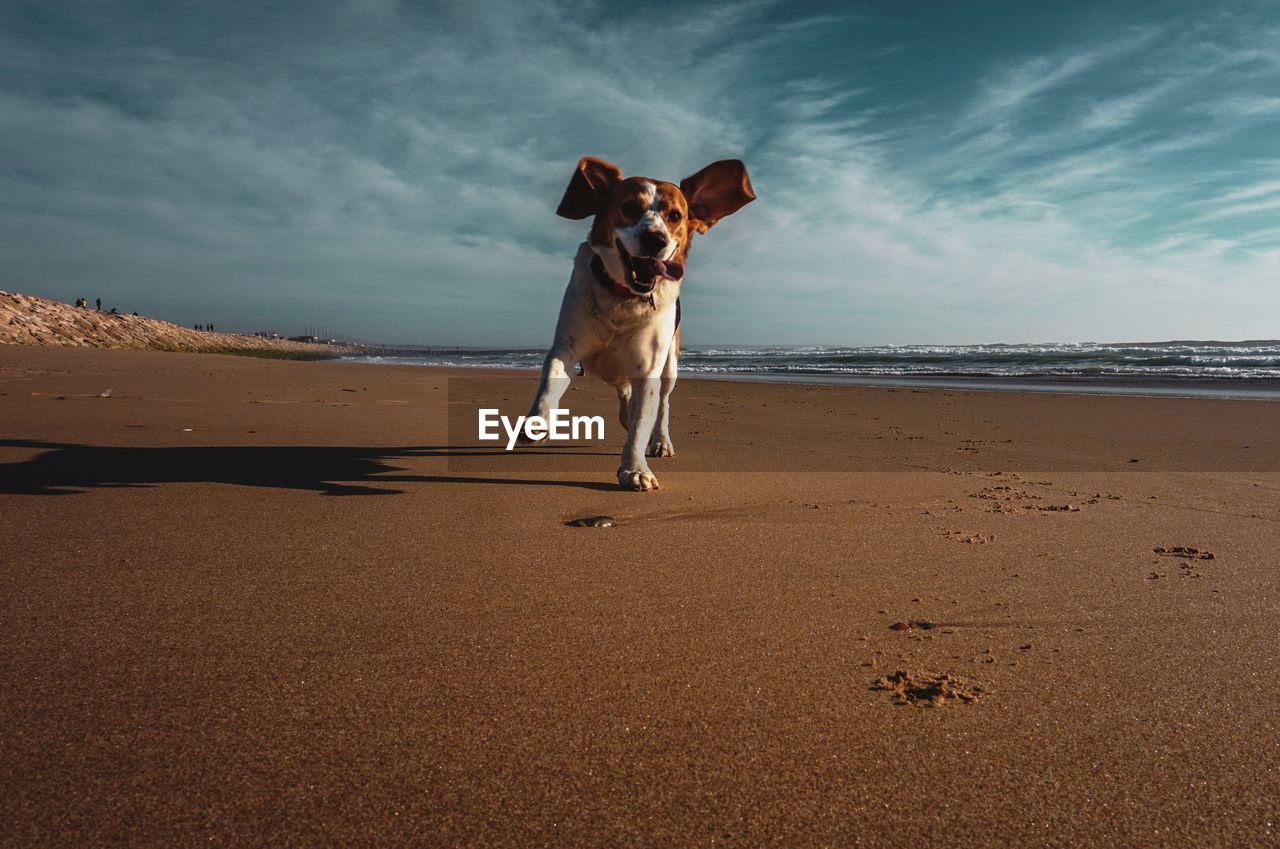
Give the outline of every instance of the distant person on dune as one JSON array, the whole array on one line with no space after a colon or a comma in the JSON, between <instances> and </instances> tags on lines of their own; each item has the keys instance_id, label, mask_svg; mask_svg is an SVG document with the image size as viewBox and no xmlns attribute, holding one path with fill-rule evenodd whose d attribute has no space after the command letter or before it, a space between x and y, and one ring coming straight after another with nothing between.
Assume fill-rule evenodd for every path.
<instances>
[{"instance_id":1,"label":"distant person on dune","mask_svg":"<svg viewBox=\"0 0 1280 849\"><path fill-rule=\"evenodd\" d=\"M96 307L98 311L101 311L102 307L102 302L100 297L96 299Z\"/></svg>"}]
</instances>

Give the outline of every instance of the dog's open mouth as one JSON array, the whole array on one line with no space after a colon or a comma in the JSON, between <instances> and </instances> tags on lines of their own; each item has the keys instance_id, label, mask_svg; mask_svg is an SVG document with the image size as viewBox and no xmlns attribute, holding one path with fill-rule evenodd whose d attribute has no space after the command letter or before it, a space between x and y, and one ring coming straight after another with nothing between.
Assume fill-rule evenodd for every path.
<instances>
[{"instance_id":1,"label":"dog's open mouth","mask_svg":"<svg viewBox=\"0 0 1280 849\"><path fill-rule=\"evenodd\" d=\"M632 256L627 251L620 240L616 240L616 246L626 273L626 284L633 290L642 294L651 293L660 278L675 281L682 279L684 271L683 265L677 262L651 257Z\"/></svg>"}]
</instances>

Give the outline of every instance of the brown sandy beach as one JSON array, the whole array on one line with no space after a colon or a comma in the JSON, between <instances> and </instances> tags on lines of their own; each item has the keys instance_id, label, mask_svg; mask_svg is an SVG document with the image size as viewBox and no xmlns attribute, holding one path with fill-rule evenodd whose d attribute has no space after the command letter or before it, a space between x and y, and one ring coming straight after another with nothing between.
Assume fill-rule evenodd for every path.
<instances>
[{"instance_id":1,"label":"brown sandy beach","mask_svg":"<svg viewBox=\"0 0 1280 849\"><path fill-rule=\"evenodd\" d=\"M0 844L7 846L1274 846L1280 838L1280 572L1280 406L1270 402L842 388L683 380L676 392L672 426L678 457L652 461L663 488L647 495L615 490L617 429L606 448L533 449L511 454L451 444L447 419L466 377L439 370L187 354L0 346L0 666ZM522 412L531 378L495 375L486 387ZM613 415L608 389L585 380L572 403ZM566 528L567 519L600 514L617 517L613 528ZM928 700L940 680L950 698Z\"/></svg>"}]
</instances>

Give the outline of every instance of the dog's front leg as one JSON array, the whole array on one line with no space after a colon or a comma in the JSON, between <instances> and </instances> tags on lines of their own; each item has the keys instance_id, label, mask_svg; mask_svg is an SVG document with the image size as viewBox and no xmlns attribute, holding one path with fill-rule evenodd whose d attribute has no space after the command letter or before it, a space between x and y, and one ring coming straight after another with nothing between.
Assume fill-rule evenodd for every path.
<instances>
[{"instance_id":1,"label":"dog's front leg","mask_svg":"<svg viewBox=\"0 0 1280 849\"><path fill-rule=\"evenodd\" d=\"M650 457L673 457L675 454L669 430L670 396L676 384L677 368L677 359L674 349L669 353L662 373L658 403L658 409L653 433L646 454Z\"/></svg>"},{"instance_id":2,"label":"dog's front leg","mask_svg":"<svg viewBox=\"0 0 1280 849\"><path fill-rule=\"evenodd\" d=\"M572 362L573 352L568 348L557 345L550 350L544 360L539 386L529 413L529 417L537 416L549 421L552 411L558 407L561 398L569 386L570 380L567 368ZM534 442L522 433L518 441L522 444L530 444Z\"/></svg>"},{"instance_id":3,"label":"dog's front leg","mask_svg":"<svg viewBox=\"0 0 1280 849\"><path fill-rule=\"evenodd\" d=\"M649 468L645 456L646 441L654 426L657 417L660 386L659 378L655 377L631 379L630 418L627 437L622 451L622 464L618 471L619 484L625 489L640 491L659 489L658 481Z\"/></svg>"}]
</instances>

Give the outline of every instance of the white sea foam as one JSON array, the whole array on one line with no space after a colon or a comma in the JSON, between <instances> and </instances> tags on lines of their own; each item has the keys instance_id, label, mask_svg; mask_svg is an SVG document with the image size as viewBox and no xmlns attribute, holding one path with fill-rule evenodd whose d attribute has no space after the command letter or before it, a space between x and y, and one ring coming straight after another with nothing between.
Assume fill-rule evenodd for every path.
<instances>
[{"instance_id":1,"label":"white sea foam","mask_svg":"<svg viewBox=\"0 0 1280 849\"><path fill-rule=\"evenodd\" d=\"M1240 342L1178 342L1138 343L993 344L961 346L923 345L850 347L807 346L787 347L729 347L683 348L680 363L681 373L716 375L812 375L888 377L988 377L1131 378L1280 379L1280 341ZM403 356L359 357L357 361L456 367L534 369L541 367L544 350L508 350L427 352Z\"/></svg>"}]
</instances>

